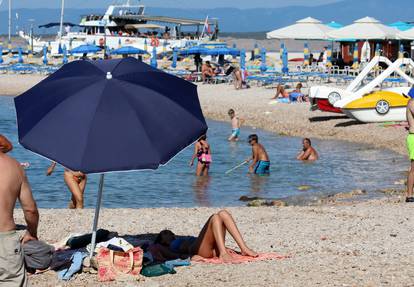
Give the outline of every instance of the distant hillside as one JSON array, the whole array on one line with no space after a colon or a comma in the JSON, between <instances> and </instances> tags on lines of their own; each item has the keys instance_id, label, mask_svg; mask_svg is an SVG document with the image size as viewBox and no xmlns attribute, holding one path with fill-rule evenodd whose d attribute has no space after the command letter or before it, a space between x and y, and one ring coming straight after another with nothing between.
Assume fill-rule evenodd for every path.
<instances>
[{"instance_id":1,"label":"distant hillside","mask_svg":"<svg viewBox=\"0 0 414 287\"><path fill-rule=\"evenodd\" d=\"M386 23L394 22L399 20L406 21L414 21L414 0L397 0L393 1L385 0L343 0L345 1L314 7L293 7L275 8L271 9L267 8L247 9L242 10L234 8L200 9L189 9L159 8L147 7L147 13L153 15L166 15L176 17L183 17L204 19L207 15L210 17L219 19L221 32L246 32L269 31L276 28L291 24L296 20L310 16L317 18L325 22L334 20L344 24L348 24L354 20L366 16L372 16ZM12 12L19 14L19 21L14 21L13 27L14 31L16 26L28 28L29 24L28 19L35 19L35 25L59 21L59 9L19 9ZM93 13L103 13L106 6L101 9L65 9L65 21L78 23L81 15ZM0 11L0 34L7 33L7 11ZM45 33L46 31L37 30L37 33Z\"/></svg>"}]
</instances>

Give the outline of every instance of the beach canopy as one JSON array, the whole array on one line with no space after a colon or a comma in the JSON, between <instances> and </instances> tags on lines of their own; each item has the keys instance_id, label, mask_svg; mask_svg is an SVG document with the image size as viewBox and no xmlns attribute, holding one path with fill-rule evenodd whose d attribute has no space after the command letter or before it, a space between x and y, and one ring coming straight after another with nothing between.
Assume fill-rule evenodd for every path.
<instances>
[{"instance_id":1,"label":"beach canopy","mask_svg":"<svg viewBox=\"0 0 414 287\"><path fill-rule=\"evenodd\" d=\"M361 19L357 20L352 24L339 29L334 30L328 33L329 37L330 37L334 40L348 39L371 40L375 40L396 39L398 30L394 28L387 26L383 24L379 21L370 17L366 17Z\"/></svg>"},{"instance_id":2,"label":"beach canopy","mask_svg":"<svg viewBox=\"0 0 414 287\"><path fill-rule=\"evenodd\" d=\"M125 46L120 48L119 48L112 51L111 50L111 54L120 55L125 55L142 54L147 54L147 51L131 46Z\"/></svg>"},{"instance_id":3,"label":"beach canopy","mask_svg":"<svg viewBox=\"0 0 414 287\"><path fill-rule=\"evenodd\" d=\"M206 52L207 55L217 56L220 55L226 55L239 56L240 54L240 50L233 48L224 47L220 47L218 48L208 49Z\"/></svg>"},{"instance_id":4,"label":"beach canopy","mask_svg":"<svg viewBox=\"0 0 414 287\"><path fill-rule=\"evenodd\" d=\"M194 46L187 49L179 51L180 55L188 55L203 54L207 54L209 50L209 49L202 47L198 46Z\"/></svg>"},{"instance_id":5,"label":"beach canopy","mask_svg":"<svg viewBox=\"0 0 414 287\"><path fill-rule=\"evenodd\" d=\"M414 25L406 22L399 21L394 23L393 23L389 25L389 26L397 29L401 31L406 31L411 29L414 28Z\"/></svg>"},{"instance_id":6,"label":"beach canopy","mask_svg":"<svg viewBox=\"0 0 414 287\"><path fill-rule=\"evenodd\" d=\"M266 33L268 39L285 39L308 40L325 40L329 39L327 33L335 29L323 24L320 20L309 17L298 21L295 24L282 28Z\"/></svg>"},{"instance_id":7,"label":"beach canopy","mask_svg":"<svg viewBox=\"0 0 414 287\"><path fill-rule=\"evenodd\" d=\"M100 51L101 49L101 48L95 45L84 44L86 45L81 45L71 50L71 54L81 54L96 53Z\"/></svg>"},{"instance_id":8,"label":"beach canopy","mask_svg":"<svg viewBox=\"0 0 414 287\"><path fill-rule=\"evenodd\" d=\"M189 82L154 68L134 58L88 61L75 61L67 64L38 84L14 99L17 117L19 142L23 147L60 164L71 170L87 173L101 173L93 228L91 257L95 246L96 233L103 190L105 172L145 169L155 169L165 164L179 152L191 144L207 131L207 125L202 113L197 92L197 86Z\"/></svg>"},{"instance_id":9,"label":"beach canopy","mask_svg":"<svg viewBox=\"0 0 414 287\"><path fill-rule=\"evenodd\" d=\"M414 40L414 28L404 31L398 33L398 38L402 40Z\"/></svg>"}]
</instances>

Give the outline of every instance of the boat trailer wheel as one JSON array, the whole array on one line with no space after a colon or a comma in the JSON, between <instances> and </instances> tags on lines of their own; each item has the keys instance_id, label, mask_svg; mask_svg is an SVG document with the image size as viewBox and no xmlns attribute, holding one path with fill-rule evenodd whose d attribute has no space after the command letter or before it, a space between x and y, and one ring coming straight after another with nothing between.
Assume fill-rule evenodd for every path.
<instances>
[{"instance_id":1,"label":"boat trailer wheel","mask_svg":"<svg viewBox=\"0 0 414 287\"><path fill-rule=\"evenodd\" d=\"M378 114L383 115L387 114L389 111L390 107L388 102L384 100L379 100L381 101L378 101L375 108Z\"/></svg>"}]
</instances>

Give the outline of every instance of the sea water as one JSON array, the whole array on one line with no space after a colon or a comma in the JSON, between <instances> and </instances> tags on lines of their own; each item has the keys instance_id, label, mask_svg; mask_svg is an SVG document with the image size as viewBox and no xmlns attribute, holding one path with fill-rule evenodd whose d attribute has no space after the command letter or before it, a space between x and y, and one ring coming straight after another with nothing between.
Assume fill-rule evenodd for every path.
<instances>
[{"instance_id":1,"label":"sea water","mask_svg":"<svg viewBox=\"0 0 414 287\"><path fill-rule=\"evenodd\" d=\"M258 129L243 127L239 143L229 143L227 139L231 131L230 124L226 122L208 121L208 140L211 146L213 162L211 166L209 178L200 178L195 176L195 166L190 168L189 163L194 150L193 146L188 147L167 164L154 171L142 171L111 173L105 176L103 206L113 208L220 206L236 206L246 204L238 200L241 196L258 197L270 199L297 198L308 198L358 189L364 189L370 192L394 186L394 182L402 177L402 172L408 167L404 157L388 150L376 149L368 146L340 141L320 140L313 140L313 145L320 154L320 160L314 163L304 163L294 159L302 147L301 138L281 136ZM46 171L50 161L32 153L18 144L15 112L12 97L0 97L0 133L8 137L14 145L11 155L20 161L30 163L27 173L38 206L42 208L65 208L68 204L70 194L63 180L63 167L57 166L53 175L46 177ZM259 140L266 148L271 161L271 176L257 176L247 175L247 164L226 176L225 172L251 155L251 148L247 142L247 136L252 133L258 134ZM99 175L89 175L85 194L85 207L95 207Z\"/></svg>"}]
</instances>

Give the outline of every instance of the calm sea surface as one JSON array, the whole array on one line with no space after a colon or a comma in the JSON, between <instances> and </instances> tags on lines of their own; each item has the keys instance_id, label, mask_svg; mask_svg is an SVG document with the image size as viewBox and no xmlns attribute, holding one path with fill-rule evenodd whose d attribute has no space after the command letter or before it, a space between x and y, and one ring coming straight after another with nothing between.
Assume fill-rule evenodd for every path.
<instances>
[{"instance_id":1,"label":"calm sea surface","mask_svg":"<svg viewBox=\"0 0 414 287\"><path fill-rule=\"evenodd\" d=\"M188 164L194 148L190 146L173 159L169 164L154 171L125 172L108 174L105 179L103 206L115 208L126 207L134 208L147 207L233 206L245 204L239 201L240 196L271 198L301 197L306 198L356 189L364 189L371 191L394 186L394 181L403 177L402 172L408 167L405 158L395 153L365 146L337 141L324 141L314 140L313 144L322 157L317 163L308 164L296 161L295 157L301 146L301 138L279 136L262 130L255 130L251 128L243 128L240 143L228 143L226 139L230 132L229 124L210 120L208 138L212 149L213 161L209 178L198 178L194 176L194 168L190 168ZM38 205L43 208L63 208L67 206L70 194L63 180L63 168L58 166L52 176L46 177L45 173L50 162L22 148L18 143L14 107L12 98L0 96L0 133L11 139L15 147L11 154L21 162L28 162L32 165L26 170ZM251 149L245 140L250 133L258 133L261 142L266 147L272 162L271 175L267 177L247 176L247 166L245 166L226 176L225 171L238 164L250 155ZM98 184L98 175L91 175L88 179L88 183L85 194L85 207L94 207ZM304 191L298 190L301 185L311 186L309 190Z\"/></svg>"}]
</instances>

